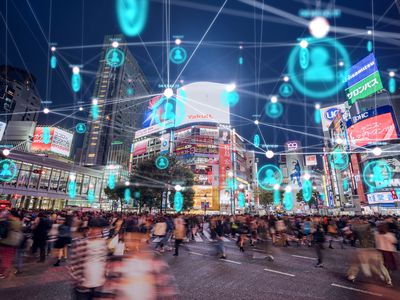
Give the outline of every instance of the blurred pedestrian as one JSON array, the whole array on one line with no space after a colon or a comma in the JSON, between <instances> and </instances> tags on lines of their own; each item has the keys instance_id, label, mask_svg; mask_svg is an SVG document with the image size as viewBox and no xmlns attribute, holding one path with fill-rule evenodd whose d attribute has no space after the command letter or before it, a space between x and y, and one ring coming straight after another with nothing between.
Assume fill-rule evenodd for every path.
<instances>
[{"instance_id":1,"label":"blurred pedestrian","mask_svg":"<svg viewBox=\"0 0 400 300\"><path fill-rule=\"evenodd\" d=\"M382 223L378 225L378 231L375 235L376 249L380 251L382 254L384 262L384 266L391 271L395 271L397 268L395 258L396 246L397 240L395 236L392 232L389 232L389 228L387 223Z\"/></svg>"},{"instance_id":2,"label":"blurred pedestrian","mask_svg":"<svg viewBox=\"0 0 400 300\"><path fill-rule=\"evenodd\" d=\"M172 255L174 256L178 256L179 254L179 247L185 237L185 228L184 221L180 216L175 219L174 227L175 226L174 232L175 240L175 253Z\"/></svg>"}]
</instances>

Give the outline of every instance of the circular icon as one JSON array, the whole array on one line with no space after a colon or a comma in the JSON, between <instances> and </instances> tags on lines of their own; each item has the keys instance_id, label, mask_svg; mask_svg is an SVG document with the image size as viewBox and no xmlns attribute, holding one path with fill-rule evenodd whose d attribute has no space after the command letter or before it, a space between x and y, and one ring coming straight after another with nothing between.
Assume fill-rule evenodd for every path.
<instances>
[{"instance_id":1,"label":"circular icon","mask_svg":"<svg viewBox=\"0 0 400 300\"><path fill-rule=\"evenodd\" d=\"M294 86L297 90L306 96L314 98L326 98L336 94L342 89L345 83L346 72L341 70L346 70L350 69L351 65L349 56L346 50L342 44L336 40L328 38L317 39L311 38L307 40L308 44L307 48L302 48L299 44L291 51L288 62L288 72ZM344 63L340 72L336 72L336 66L340 62Z\"/></svg>"},{"instance_id":2,"label":"circular icon","mask_svg":"<svg viewBox=\"0 0 400 300\"><path fill-rule=\"evenodd\" d=\"M180 191L176 191L174 197L174 208L176 212L178 212L182 211L183 207L183 201L184 199L182 193Z\"/></svg>"},{"instance_id":3,"label":"circular icon","mask_svg":"<svg viewBox=\"0 0 400 300\"><path fill-rule=\"evenodd\" d=\"M161 170L163 170L167 168L168 168L169 164L169 161L167 157L163 156L159 156L159 158L158 156L155 162L156 167Z\"/></svg>"},{"instance_id":4,"label":"circular icon","mask_svg":"<svg viewBox=\"0 0 400 300\"><path fill-rule=\"evenodd\" d=\"M169 57L172 63L173 62L175 64L181 64L186 61L187 55L187 54L186 50L182 47L175 47L170 50L170 54Z\"/></svg>"},{"instance_id":5,"label":"circular icon","mask_svg":"<svg viewBox=\"0 0 400 300\"><path fill-rule=\"evenodd\" d=\"M270 165L265 165L259 169L258 173L257 174L258 183L261 188L265 190L273 190L275 185L279 185L281 184L283 180L283 176L282 172L279 168L274 165L268 164Z\"/></svg>"},{"instance_id":6,"label":"circular icon","mask_svg":"<svg viewBox=\"0 0 400 300\"><path fill-rule=\"evenodd\" d=\"M330 155L329 153L329 160L332 166L337 170L342 171L347 168L349 161L349 159L348 154L341 149L339 148L334 149Z\"/></svg>"},{"instance_id":7,"label":"circular icon","mask_svg":"<svg viewBox=\"0 0 400 300\"><path fill-rule=\"evenodd\" d=\"M239 94L235 91L227 92L229 91L224 91L221 96L221 100L223 104L227 107L232 107L236 105L239 101Z\"/></svg>"},{"instance_id":8,"label":"circular icon","mask_svg":"<svg viewBox=\"0 0 400 300\"><path fill-rule=\"evenodd\" d=\"M86 124L82 123L78 123L76 126L76 132L80 134L81 134L85 133L87 128L86 129Z\"/></svg>"},{"instance_id":9,"label":"circular icon","mask_svg":"<svg viewBox=\"0 0 400 300\"><path fill-rule=\"evenodd\" d=\"M266 113L268 117L273 118L273 119L281 117L283 113L283 106L280 102L272 103L274 102L269 102L265 107L265 113Z\"/></svg>"},{"instance_id":10,"label":"circular icon","mask_svg":"<svg viewBox=\"0 0 400 300\"><path fill-rule=\"evenodd\" d=\"M281 96L286 98L292 96L293 94L293 88L291 84L287 83L282 83L279 89L279 92Z\"/></svg>"},{"instance_id":11,"label":"circular icon","mask_svg":"<svg viewBox=\"0 0 400 300\"><path fill-rule=\"evenodd\" d=\"M119 49L115 48L111 48L113 49L109 49L107 53L105 58L108 65L111 67L115 68L121 66L124 62L125 56L124 52Z\"/></svg>"},{"instance_id":12,"label":"circular icon","mask_svg":"<svg viewBox=\"0 0 400 300\"><path fill-rule=\"evenodd\" d=\"M389 186L390 182L392 178L392 171L389 165L385 161L381 160L377 160L375 161L371 161L366 164L363 170L363 179L365 184L373 190L384 188Z\"/></svg>"},{"instance_id":13,"label":"circular icon","mask_svg":"<svg viewBox=\"0 0 400 300\"><path fill-rule=\"evenodd\" d=\"M152 117L155 122L160 125L171 122L177 126L182 122L185 116L185 109L183 103L175 98L176 97L167 98L163 95L154 105L152 109ZM180 111L178 115L176 114L176 110Z\"/></svg>"},{"instance_id":14,"label":"circular icon","mask_svg":"<svg viewBox=\"0 0 400 300\"><path fill-rule=\"evenodd\" d=\"M7 159L3 159L5 160L0 160L0 181L7 182L9 182L15 178L18 170L16 165L13 160Z\"/></svg>"}]
</instances>

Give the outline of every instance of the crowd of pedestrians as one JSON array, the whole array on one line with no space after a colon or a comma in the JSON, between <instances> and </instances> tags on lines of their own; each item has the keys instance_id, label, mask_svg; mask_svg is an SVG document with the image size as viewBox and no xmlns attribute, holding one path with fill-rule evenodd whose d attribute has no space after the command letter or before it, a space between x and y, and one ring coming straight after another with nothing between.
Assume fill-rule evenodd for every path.
<instances>
[{"instance_id":1,"label":"crowd of pedestrians","mask_svg":"<svg viewBox=\"0 0 400 300\"><path fill-rule=\"evenodd\" d=\"M265 216L240 215L232 216L214 215L210 216L196 215L137 214L133 213L122 214L106 212L28 211L11 209L0 211L0 278L8 278L14 268L17 275L23 272L24 261L36 259L39 264L49 259L55 268L65 264L69 269L74 282L74 292L77 299L91 299L99 297L129 298L128 293L152 295L144 299L153 299L161 295L167 299L177 294L173 277L168 274L168 265L161 259L163 251L174 250L172 255L176 257L180 254L179 249L182 244L206 236L214 245L220 259L226 259L227 255L224 243L228 237L236 241L239 252L246 252L248 247L271 243L277 247L314 247L317 259L316 267L324 267L324 252L335 247L355 247L356 253L346 275L348 280L355 281L360 271L366 276L376 275L388 285L392 285L391 274L397 268L395 254L400 248L400 238L399 219L391 216L360 216L354 217L269 215Z\"/></svg>"}]
</instances>

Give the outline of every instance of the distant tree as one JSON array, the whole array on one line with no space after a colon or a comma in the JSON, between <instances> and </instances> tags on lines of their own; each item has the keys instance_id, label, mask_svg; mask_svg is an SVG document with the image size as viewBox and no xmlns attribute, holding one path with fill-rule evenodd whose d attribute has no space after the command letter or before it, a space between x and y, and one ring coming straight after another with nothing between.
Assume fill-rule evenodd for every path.
<instances>
[{"instance_id":1,"label":"distant tree","mask_svg":"<svg viewBox=\"0 0 400 300\"><path fill-rule=\"evenodd\" d=\"M297 194L296 193L296 198L297 202L305 202L311 207L313 206L318 207L318 200L320 196L319 192L317 191L313 191L312 194L310 201L306 202L304 199L302 191L302 189L301 188Z\"/></svg>"}]
</instances>

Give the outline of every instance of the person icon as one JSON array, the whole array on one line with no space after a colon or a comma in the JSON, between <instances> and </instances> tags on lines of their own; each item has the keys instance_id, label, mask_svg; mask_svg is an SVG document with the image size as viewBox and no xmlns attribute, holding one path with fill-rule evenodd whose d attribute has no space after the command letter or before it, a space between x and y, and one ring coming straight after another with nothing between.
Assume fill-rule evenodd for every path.
<instances>
[{"instance_id":1,"label":"person icon","mask_svg":"<svg viewBox=\"0 0 400 300\"><path fill-rule=\"evenodd\" d=\"M10 164L8 163L4 163L2 167L2 169L0 173L0 176L4 178L12 177L12 172L10 170Z\"/></svg>"},{"instance_id":2,"label":"person icon","mask_svg":"<svg viewBox=\"0 0 400 300\"><path fill-rule=\"evenodd\" d=\"M78 132L83 132L84 131L84 127L83 124L78 124Z\"/></svg>"},{"instance_id":3,"label":"person icon","mask_svg":"<svg viewBox=\"0 0 400 300\"><path fill-rule=\"evenodd\" d=\"M180 50L179 48L175 50L174 57L173 56L174 60L175 60L179 62L183 60L183 58L181 48Z\"/></svg>"},{"instance_id":4,"label":"person icon","mask_svg":"<svg viewBox=\"0 0 400 300\"><path fill-rule=\"evenodd\" d=\"M269 111L272 116L275 116L279 114L278 107L276 103L272 103L269 108Z\"/></svg>"},{"instance_id":5,"label":"person icon","mask_svg":"<svg viewBox=\"0 0 400 300\"><path fill-rule=\"evenodd\" d=\"M383 171L381 167L380 166L376 164L372 169L372 173L373 173L371 178L371 182L374 183L376 184L374 185L380 185L384 182L384 178L382 172Z\"/></svg>"},{"instance_id":6,"label":"person icon","mask_svg":"<svg viewBox=\"0 0 400 300\"><path fill-rule=\"evenodd\" d=\"M120 64L120 59L119 55L117 51L113 51L112 54L111 61L110 61L112 66L116 66Z\"/></svg>"},{"instance_id":7,"label":"person icon","mask_svg":"<svg viewBox=\"0 0 400 300\"><path fill-rule=\"evenodd\" d=\"M304 80L308 82L330 82L334 81L335 77L334 73L331 67L327 65L329 58L329 52L323 46L318 46L311 50L310 57L311 65L304 73Z\"/></svg>"},{"instance_id":8,"label":"person icon","mask_svg":"<svg viewBox=\"0 0 400 300\"><path fill-rule=\"evenodd\" d=\"M263 181L263 185L270 186L274 186L276 183L275 174L274 170L270 169L267 169L265 173L265 177Z\"/></svg>"},{"instance_id":9,"label":"person icon","mask_svg":"<svg viewBox=\"0 0 400 300\"><path fill-rule=\"evenodd\" d=\"M333 161L336 166L340 166L339 167L344 165L345 163L343 159L343 155L340 153L334 153L333 156Z\"/></svg>"},{"instance_id":10,"label":"person icon","mask_svg":"<svg viewBox=\"0 0 400 300\"><path fill-rule=\"evenodd\" d=\"M161 168L165 168L166 166L166 162L165 158L160 158L159 161L159 167Z\"/></svg>"},{"instance_id":11,"label":"person icon","mask_svg":"<svg viewBox=\"0 0 400 300\"><path fill-rule=\"evenodd\" d=\"M163 121L164 120L173 120L175 117L175 115L173 111L174 106L173 105L171 102L166 102L164 105Z\"/></svg>"}]
</instances>

